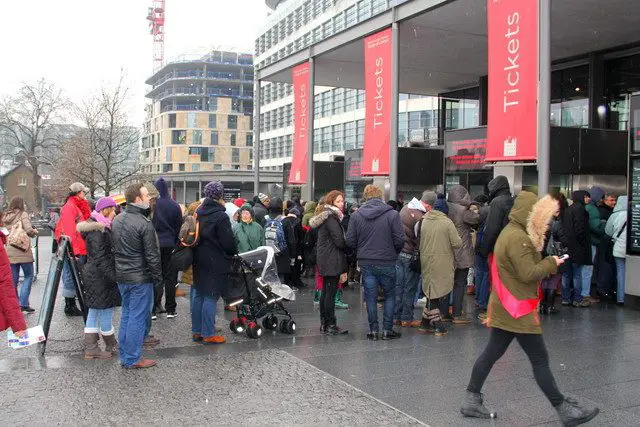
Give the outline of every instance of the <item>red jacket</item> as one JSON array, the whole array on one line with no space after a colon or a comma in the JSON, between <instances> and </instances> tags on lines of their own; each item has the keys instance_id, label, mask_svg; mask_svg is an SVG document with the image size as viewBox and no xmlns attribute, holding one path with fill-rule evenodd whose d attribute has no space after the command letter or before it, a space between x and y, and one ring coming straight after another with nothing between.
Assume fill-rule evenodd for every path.
<instances>
[{"instance_id":1,"label":"red jacket","mask_svg":"<svg viewBox=\"0 0 640 427\"><path fill-rule=\"evenodd\" d=\"M67 202L62 208L60 214L60 219L56 227L55 233L56 239L60 239L61 235L65 235L70 237L73 251L75 256L83 255L87 255L87 251L85 242L80 233L77 231L76 226L78 223L88 219L88 215L84 215L82 211L73 200L74 196L68 198ZM87 203L84 199L82 202Z\"/></svg>"},{"instance_id":2,"label":"red jacket","mask_svg":"<svg viewBox=\"0 0 640 427\"><path fill-rule=\"evenodd\" d=\"M9 260L4 245L4 234L0 242L0 331L3 331L11 327L14 332L25 330L27 326L25 321L16 295L16 291L12 281L12 275Z\"/></svg>"}]
</instances>

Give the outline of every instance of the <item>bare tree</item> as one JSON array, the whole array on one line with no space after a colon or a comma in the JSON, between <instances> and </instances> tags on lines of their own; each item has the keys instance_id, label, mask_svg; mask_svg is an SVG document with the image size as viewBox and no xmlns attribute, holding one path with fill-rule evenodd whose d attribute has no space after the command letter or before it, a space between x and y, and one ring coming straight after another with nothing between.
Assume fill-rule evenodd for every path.
<instances>
[{"instance_id":1,"label":"bare tree","mask_svg":"<svg viewBox=\"0 0 640 427\"><path fill-rule=\"evenodd\" d=\"M60 90L56 88L54 84L42 79L34 85L24 83L16 95L3 98L0 102L0 130L4 147L0 150L4 156L17 156L31 169L37 197L37 206L41 209L40 187L41 181L40 166L50 164L58 146L59 139L55 127L61 121L62 116L68 105L67 101Z\"/></svg>"}]
</instances>

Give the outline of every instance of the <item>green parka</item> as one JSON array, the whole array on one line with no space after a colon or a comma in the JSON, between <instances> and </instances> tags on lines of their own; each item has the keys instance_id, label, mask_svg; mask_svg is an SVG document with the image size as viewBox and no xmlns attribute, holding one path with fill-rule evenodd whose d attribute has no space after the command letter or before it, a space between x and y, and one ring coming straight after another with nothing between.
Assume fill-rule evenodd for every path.
<instances>
[{"instance_id":1,"label":"green parka","mask_svg":"<svg viewBox=\"0 0 640 427\"><path fill-rule=\"evenodd\" d=\"M315 210L317 206L317 203L313 201L308 201L305 205L304 209L304 213L302 219L302 226L310 226L309 221L314 215L315 214Z\"/></svg>"},{"instance_id":2,"label":"green parka","mask_svg":"<svg viewBox=\"0 0 640 427\"><path fill-rule=\"evenodd\" d=\"M542 259L541 252L544 246L545 236L554 213L557 209L557 201L547 195L538 201L536 194L523 191L517 197L509 215L509 223L500 234L496 243L494 253L500 279L506 289L518 300L525 300L538 298L538 290L539 282L546 277L557 272L557 266L553 256ZM488 310L488 323L490 327L496 328L516 333L531 334L541 334L542 330L537 310L517 319L513 317L503 306L496 292L491 292Z\"/></svg>"},{"instance_id":3,"label":"green parka","mask_svg":"<svg viewBox=\"0 0 640 427\"><path fill-rule=\"evenodd\" d=\"M454 280L454 250L462 246L462 241L454 224L445 214L439 211L432 210L423 217L420 233L420 246L421 270L423 282L423 291L428 299L441 298L452 291Z\"/></svg>"},{"instance_id":4,"label":"green parka","mask_svg":"<svg viewBox=\"0 0 640 427\"><path fill-rule=\"evenodd\" d=\"M240 211L239 219L242 217L242 212L246 210L252 215L252 220L250 223L246 223L240 220L240 221L233 229L238 250L238 253L248 252L249 251L265 245L265 235L263 227L254 220L253 213L250 207L243 206Z\"/></svg>"}]
</instances>

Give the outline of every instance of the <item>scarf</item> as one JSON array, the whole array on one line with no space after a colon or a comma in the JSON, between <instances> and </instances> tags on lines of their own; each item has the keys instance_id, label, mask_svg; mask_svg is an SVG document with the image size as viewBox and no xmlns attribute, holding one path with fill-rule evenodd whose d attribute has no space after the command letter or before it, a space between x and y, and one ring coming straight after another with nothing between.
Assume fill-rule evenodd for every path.
<instances>
[{"instance_id":1,"label":"scarf","mask_svg":"<svg viewBox=\"0 0 640 427\"><path fill-rule=\"evenodd\" d=\"M111 225L112 221L108 218L104 216L100 213L94 210L91 214L91 218L93 218L97 222L103 224L106 228L111 229Z\"/></svg>"},{"instance_id":2,"label":"scarf","mask_svg":"<svg viewBox=\"0 0 640 427\"><path fill-rule=\"evenodd\" d=\"M327 205L327 207L333 211L338 217L341 222L343 218L344 217L344 213L339 209L335 206L331 205Z\"/></svg>"},{"instance_id":3,"label":"scarf","mask_svg":"<svg viewBox=\"0 0 640 427\"><path fill-rule=\"evenodd\" d=\"M74 205L81 211L82 220L87 220L91 215L91 211L88 202L84 199L79 198L81 197L75 196L71 196L71 200Z\"/></svg>"}]
</instances>

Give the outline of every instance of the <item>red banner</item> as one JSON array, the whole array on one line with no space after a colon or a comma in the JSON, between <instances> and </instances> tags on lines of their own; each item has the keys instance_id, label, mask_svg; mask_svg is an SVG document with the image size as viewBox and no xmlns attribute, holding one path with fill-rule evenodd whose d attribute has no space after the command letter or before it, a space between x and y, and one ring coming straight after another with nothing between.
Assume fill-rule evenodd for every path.
<instances>
[{"instance_id":1,"label":"red banner","mask_svg":"<svg viewBox=\"0 0 640 427\"><path fill-rule=\"evenodd\" d=\"M537 95L538 73L538 0L487 0L488 32L488 120L486 161L533 160L537 158Z\"/></svg>"},{"instance_id":2,"label":"red banner","mask_svg":"<svg viewBox=\"0 0 640 427\"><path fill-rule=\"evenodd\" d=\"M292 69L292 75L294 102L294 118L293 122L294 126L293 141L293 155L289 177L289 184L306 184L307 178L308 143L309 131L308 127L309 121L310 92L309 69L309 63L307 62L297 66Z\"/></svg>"},{"instance_id":3,"label":"red banner","mask_svg":"<svg viewBox=\"0 0 640 427\"><path fill-rule=\"evenodd\" d=\"M365 127L361 174L366 175L388 175L390 166L390 141L392 98L392 77L391 73L392 49L392 33L390 28L364 38L365 82Z\"/></svg>"}]
</instances>

